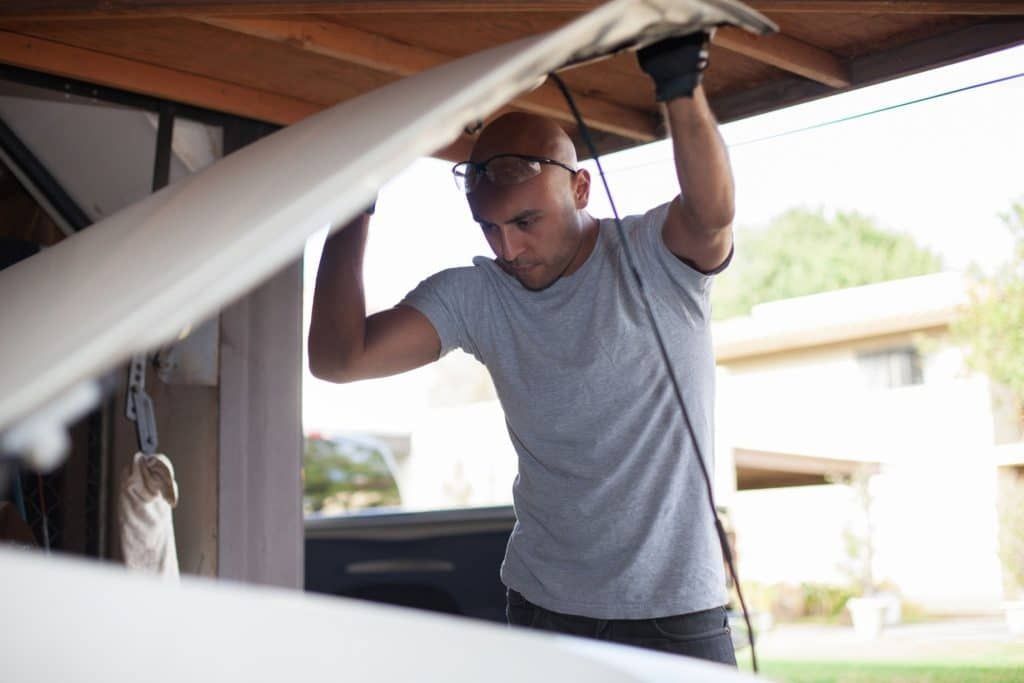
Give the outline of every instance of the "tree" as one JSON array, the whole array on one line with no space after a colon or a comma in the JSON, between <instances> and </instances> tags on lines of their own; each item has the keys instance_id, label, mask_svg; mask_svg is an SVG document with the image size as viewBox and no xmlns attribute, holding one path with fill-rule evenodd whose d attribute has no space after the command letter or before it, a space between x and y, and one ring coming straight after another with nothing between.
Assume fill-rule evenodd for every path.
<instances>
[{"instance_id":1,"label":"tree","mask_svg":"<svg viewBox=\"0 0 1024 683\"><path fill-rule=\"evenodd\" d=\"M839 212L830 220L820 211L797 208L782 213L765 229L737 231L737 259L717 281L712 296L714 318L719 319L748 314L754 305L765 302L925 274L941 270L942 264L938 255L919 245L908 235L883 230L870 218L855 212Z\"/></svg>"},{"instance_id":2,"label":"tree","mask_svg":"<svg viewBox=\"0 0 1024 683\"><path fill-rule=\"evenodd\" d=\"M966 347L968 364L1009 389L1018 402L1024 403L1024 202L1016 202L1002 219L1014 237L1015 245L1010 258L995 274L986 277L976 272L974 286L971 291L970 302L952 327L953 335Z\"/></svg>"},{"instance_id":3,"label":"tree","mask_svg":"<svg viewBox=\"0 0 1024 683\"><path fill-rule=\"evenodd\" d=\"M952 327L953 336L965 347L967 364L971 367L986 374L992 380L1006 387L1016 402L1020 418L1024 420L1024 307L1024 201L1017 201L1002 218L1014 239L1014 248L1009 259L992 275L987 277L976 271L969 302ZM1024 473L1009 470L1001 476L997 508L1000 524L999 552L1007 595L1024 597Z\"/></svg>"},{"instance_id":4,"label":"tree","mask_svg":"<svg viewBox=\"0 0 1024 683\"><path fill-rule=\"evenodd\" d=\"M350 510L366 507L397 505L401 503L398 488L386 458L379 448L363 441L344 437L325 439L313 436L304 439L303 470L303 500L306 513L326 511Z\"/></svg>"}]
</instances>

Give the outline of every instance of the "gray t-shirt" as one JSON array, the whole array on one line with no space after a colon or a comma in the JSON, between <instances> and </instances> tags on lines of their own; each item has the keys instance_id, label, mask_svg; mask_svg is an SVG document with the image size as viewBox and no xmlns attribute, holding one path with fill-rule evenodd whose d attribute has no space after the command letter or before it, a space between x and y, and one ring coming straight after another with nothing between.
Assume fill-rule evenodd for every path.
<instances>
[{"instance_id":1,"label":"gray t-shirt","mask_svg":"<svg viewBox=\"0 0 1024 683\"><path fill-rule=\"evenodd\" d=\"M628 271L613 220L604 219L593 252L578 270L538 292L528 290L490 259L477 256L472 267L447 269L425 280L402 301L428 317L441 339L442 355L459 347L483 362L491 374L519 462L513 492L516 520L500 575L504 583L534 603L551 610L600 619L644 619L696 611L723 605L727 600L722 558L699 465L636 287ZM698 441L706 458L712 459L714 363L710 332L710 278L676 259L660 237L669 204L622 221L676 368Z\"/></svg>"}]
</instances>

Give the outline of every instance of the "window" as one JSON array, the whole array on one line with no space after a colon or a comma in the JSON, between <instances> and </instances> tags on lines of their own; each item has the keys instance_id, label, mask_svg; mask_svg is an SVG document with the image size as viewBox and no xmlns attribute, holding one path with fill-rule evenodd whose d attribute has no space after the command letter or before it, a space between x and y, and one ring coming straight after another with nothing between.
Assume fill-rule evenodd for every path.
<instances>
[{"instance_id":1,"label":"window","mask_svg":"<svg viewBox=\"0 0 1024 683\"><path fill-rule=\"evenodd\" d=\"M899 347L859 354L857 359L865 378L868 389L883 389L922 384L923 378L920 355L914 347Z\"/></svg>"}]
</instances>

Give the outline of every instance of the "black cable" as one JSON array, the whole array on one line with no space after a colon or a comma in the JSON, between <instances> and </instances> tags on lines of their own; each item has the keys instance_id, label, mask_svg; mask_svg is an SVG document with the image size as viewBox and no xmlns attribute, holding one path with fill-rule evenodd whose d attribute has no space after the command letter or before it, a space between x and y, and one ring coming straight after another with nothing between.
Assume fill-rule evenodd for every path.
<instances>
[{"instance_id":1,"label":"black cable","mask_svg":"<svg viewBox=\"0 0 1024 683\"><path fill-rule=\"evenodd\" d=\"M755 649L755 638L748 611L740 586L727 536L715 505L712 484L702 452L693 430L692 423L664 338L637 267L600 160L599 154L590 136L588 128L565 84L554 72L550 77L562 92L576 121L581 135L596 165L612 210L618 234L628 266L640 292L642 301L675 395L696 453L724 558L728 566L743 613L748 632L753 669L757 674L758 666Z\"/></svg>"}]
</instances>

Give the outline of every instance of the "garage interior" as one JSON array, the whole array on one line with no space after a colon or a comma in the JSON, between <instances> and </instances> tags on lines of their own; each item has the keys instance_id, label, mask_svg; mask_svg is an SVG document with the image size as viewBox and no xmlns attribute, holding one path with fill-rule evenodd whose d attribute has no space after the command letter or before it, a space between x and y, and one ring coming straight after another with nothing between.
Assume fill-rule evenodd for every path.
<instances>
[{"instance_id":1,"label":"garage interior","mask_svg":"<svg viewBox=\"0 0 1024 683\"><path fill-rule=\"evenodd\" d=\"M485 48L556 28L599 3L582 0L527 2L512 0L329 0L289 2L278 0L11 0L0 6L0 196L4 265L56 243L154 191L279 128L391 82ZM190 496L174 513L181 572L298 588L303 582L301 487L301 262L296 262L201 326L188 339L156 354L149 366L146 386L154 404L161 448L172 456L180 485ZM714 37L705 85L714 112L725 123L992 52L1024 42L1024 2L824 0L761 0L748 3L780 25L779 34L759 38L724 27ZM135 426L124 418L126 380L104 405L72 428L72 447L66 465L46 476L22 471L20 494L34 544L63 552L113 560L119 557L111 503L122 469L137 448ZM665 132L648 83L628 53L563 73L603 154L664 138ZM579 138L561 96L550 83L509 103L508 108L551 115ZM797 480L820 481L824 472L791 472L786 461L767 468L763 454L744 453L753 486ZM435 154L446 159L465 158L473 137L467 134Z\"/></svg>"}]
</instances>

